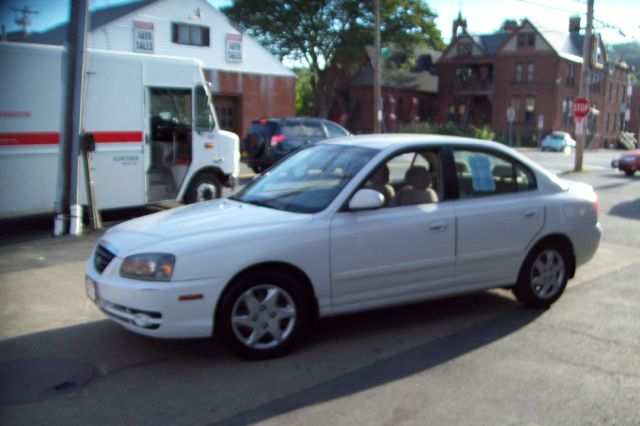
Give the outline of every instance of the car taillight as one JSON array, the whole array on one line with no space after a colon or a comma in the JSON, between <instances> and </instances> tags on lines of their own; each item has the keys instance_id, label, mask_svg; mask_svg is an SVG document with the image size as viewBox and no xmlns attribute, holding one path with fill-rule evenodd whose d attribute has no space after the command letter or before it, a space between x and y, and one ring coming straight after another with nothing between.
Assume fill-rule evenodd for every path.
<instances>
[{"instance_id":1,"label":"car taillight","mask_svg":"<svg viewBox=\"0 0 640 426\"><path fill-rule=\"evenodd\" d=\"M282 142L285 138L285 135L283 134L279 135L275 134L277 135L273 135L271 139L270 144L272 147L277 145Z\"/></svg>"},{"instance_id":2,"label":"car taillight","mask_svg":"<svg viewBox=\"0 0 640 426\"><path fill-rule=\"evenodd\" d=\"M599 219L600 214L599 201L596 197L596 200L594 204L595 209L596 213L596 219Z\"/></svg>"}]
</instances>

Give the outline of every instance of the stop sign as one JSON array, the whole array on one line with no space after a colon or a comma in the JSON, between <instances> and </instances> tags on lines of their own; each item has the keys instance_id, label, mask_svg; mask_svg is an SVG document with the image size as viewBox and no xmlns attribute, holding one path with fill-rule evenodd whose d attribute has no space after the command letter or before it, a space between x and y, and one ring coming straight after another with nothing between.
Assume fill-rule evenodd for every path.
<instances>
[{"instance_id":1,"label":"stop sign","mask_svg":"<svg viewBox=\"0 0 640 426\"><path fill-rule=\"evenodd\" d=\"M590 107L589 101L585 98L580 98L575 99L573 103L573 110L575 118L583 118L589 113Z\"/></svg>"}]
</instances>

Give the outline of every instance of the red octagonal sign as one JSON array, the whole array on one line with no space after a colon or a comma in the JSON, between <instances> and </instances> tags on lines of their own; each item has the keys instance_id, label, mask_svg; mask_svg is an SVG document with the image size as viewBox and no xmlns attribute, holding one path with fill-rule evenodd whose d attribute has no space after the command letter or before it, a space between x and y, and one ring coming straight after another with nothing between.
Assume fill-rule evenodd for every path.
<instances>
[{"instance_id":1,"label":"red octagonal sign","mask_svg":"<svg viewBox=\"0 0 640 426\"><path fill-rule=\"evenodd\" d=\"M574 100L573 104L573 108L574 116L578 118L583 118L589 113L590 107L589 101L585 98L579 97Z\"/></svg>"}]
</instances>

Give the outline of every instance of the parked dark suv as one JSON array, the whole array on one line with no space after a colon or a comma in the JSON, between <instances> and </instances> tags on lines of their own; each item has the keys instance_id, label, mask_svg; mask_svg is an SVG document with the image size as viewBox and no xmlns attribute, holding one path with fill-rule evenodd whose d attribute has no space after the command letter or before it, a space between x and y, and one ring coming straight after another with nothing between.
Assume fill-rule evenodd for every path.
<instances>
[{"instance_id":1,"label":"parked dark suv","mask_svg":"<svg viewBox=\"0 0 640 426\"><path fill-rule=\"evenodd\" d=\"M242 143L242 160L257 173L265 169L283 157L305 145L314 143L321 140L349 135L348 131L336 123L325 119L304 117L286 117L282 118L266 118L253 121Z\"/></svg>"}]
</instances>

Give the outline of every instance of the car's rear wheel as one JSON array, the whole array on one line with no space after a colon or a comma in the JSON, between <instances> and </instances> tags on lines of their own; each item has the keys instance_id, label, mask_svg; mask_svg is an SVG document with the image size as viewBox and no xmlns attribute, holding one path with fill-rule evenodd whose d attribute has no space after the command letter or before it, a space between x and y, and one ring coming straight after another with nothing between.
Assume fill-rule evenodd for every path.
<instances>
[{"instance_id":1,"label":"car's rear wheel","mask_svg":"<svg viewBox=\"0 0 640 426\"><path fill-rule=\"evenodd\" d=\"M513 288L514 294L519 301L527 306L539 308L546 308L555 302L562 294L567 284L569 273L569 263L566 249L560 245L545 243L535 248L529 255L525 261L520 272L517 284Z\"/></svg>"},{"instance_id":2,"label":"car's rear wheel","mask_svg":"<svg viewBox=\"0 0 640 426\"><path fill-rule=\"evenodd\" d=\"M633 176L635 173L635 171L629 170L625 170L625 174L628 176Z\"/></svg>"},{"instance_id":3,"label":"car's rear wheel","mask_svg":"<svg viewBox=\"0 0 640 426\"><path fill-rule=\"evenodd\" d=\"M216 317L216 331L233 352L244 358L253 359L265 359L280 356L289 352L308 327L310 310L308 299L300 284L289 275L276 270L268 270L263 272L254 272L242 277L234 283L224 295L219 306L219 311Z\"/></svg>"}]
</instances>

